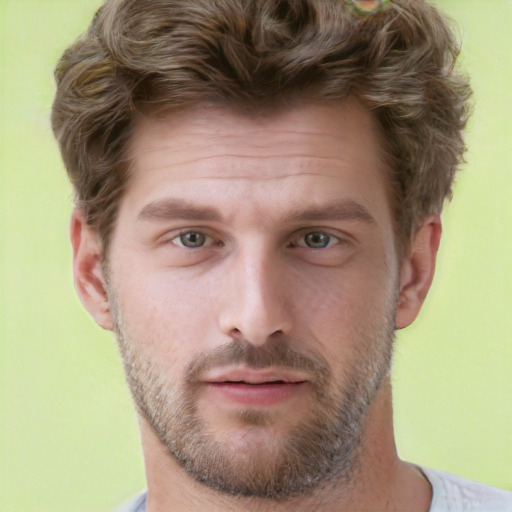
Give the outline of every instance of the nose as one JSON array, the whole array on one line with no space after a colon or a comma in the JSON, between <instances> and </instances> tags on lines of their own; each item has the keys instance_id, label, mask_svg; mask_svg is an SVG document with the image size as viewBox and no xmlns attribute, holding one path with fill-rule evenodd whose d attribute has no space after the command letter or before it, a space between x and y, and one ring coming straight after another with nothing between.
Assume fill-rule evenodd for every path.
<instances>
[{"instance_id":1,"label":"nose","mask_svg":"<svg viewBox=\"0 0 512 512\"><path fill-rule=\"evenodd\" d=\"M263 250L253 251L242 252L230 264L229 274L223 282L227 285L223 290L222 305L219 317L219 325L222 332L234 340L243 341L255 346L262 346L268 341L285 335L289 335L292 327L292 321L291 298L287 289L284 268L277 255L273 256Z\"/></svg>"}]
</instances>

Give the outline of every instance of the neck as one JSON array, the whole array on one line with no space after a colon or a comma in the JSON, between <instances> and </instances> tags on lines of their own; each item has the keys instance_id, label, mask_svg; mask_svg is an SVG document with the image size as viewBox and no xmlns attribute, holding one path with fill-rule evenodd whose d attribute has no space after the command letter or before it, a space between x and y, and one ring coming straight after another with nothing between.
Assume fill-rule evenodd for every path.
<instances>
[{"instance_id":1,"label":"neck","mask_svg":"<svg viewBox=\"0 0 512 512\"><path fill-rule=\"evenodd\" d=\"M147 512L187 511L224 512L232 511L247 512L276 512L321 510L327 512L393 510L425 511L429 509L431 498L430 484L416 467L400 460L397 454L394 436L392 414L391 386L388 378L382 386L369 409L355 471L351 482L340 484L334 481L305 496L296 497L281 501L258 498L237 497L224 494L196 481L186 473L168 453L144 419L140 419L142 443L145 459L148 487Z\"/></svg>"}]
</instances>

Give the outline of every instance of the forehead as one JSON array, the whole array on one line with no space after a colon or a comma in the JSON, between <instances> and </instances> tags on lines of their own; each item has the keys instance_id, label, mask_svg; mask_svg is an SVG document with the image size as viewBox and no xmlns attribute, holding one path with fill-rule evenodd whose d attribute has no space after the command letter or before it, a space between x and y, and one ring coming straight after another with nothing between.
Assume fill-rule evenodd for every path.
<instances>
[{"instance_id":1,"label":"forehead","mask_svg":"<svg viewBox=\"0 0 512 512\"><path fill-rule=\"evenodd\" d=\"M149 117L141 119L135 131L130 149L133 171L119 213L139 213L150 204L171 197L198 203L209 203L234 216L242 208L255 214L277 217L288 205L296 211L302 203L306 207L321 207L323 202L332 202L337 199L355 201L373 212L374 216L388 216L387 188L381 147L375 123L370 113L353 100L342 103L305 103L252 117L219 107L198 107L177 112L162 118Z\"/></svg>"},{"instance_id":2,"label":"forehead","mask_svg":"<svg viewBox=\"0 0 512 512\"><path fill-rule=\"evenodd\" d=\"M221 157L235 165L238 157L273 160L282 159L281 172L291 171L297 166L306 164L312 159L341 159L347 162L357 161L359 165L372 166L376 163L380 164L381 146L374 121L370 113L355 101L347 101L343 103L305 103L256 116L244 115L225 108L201 107L179 111L163 118L147 117L141 119L135 131L131 146L130 157L134 163L134 168L142 172L159 169L169 163L178 166L187 166L193 174L201 170L197 164L203 158L213 159ZM216 170L218 177L266 179L276 177L277 171L273 166L260 165L248 166L246 161L244 166L232 173L230 166L223 166Z\"/></svg>"}]
</instances>

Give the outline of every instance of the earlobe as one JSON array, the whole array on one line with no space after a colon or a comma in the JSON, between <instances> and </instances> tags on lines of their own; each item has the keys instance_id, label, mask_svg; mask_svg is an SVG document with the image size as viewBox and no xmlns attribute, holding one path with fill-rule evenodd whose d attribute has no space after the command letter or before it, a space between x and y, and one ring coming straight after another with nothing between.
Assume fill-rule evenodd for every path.
<instances>
[{"instance_id":1,"label":"earlobe","mask_svg":"<svg viewBox=\"0 0 512 512\"><path fill-rule=\"evenodd\" d=\"M434 276L437 253L439 247L442 229L440 217L436 215L431 215L425 219L415 233L408 253L401 264L400 288L398 300L395 325L397 329L401 329L411 324L417 316L429 290Z\"/></svg>"},{"instance_id":2,"label":"earlobe","mask_svg":"<svg viewBox=\"0 0 512 512\"><path fill-rule=\"evenodd\" d=\"M73 213L71 219L70 234L73 250L73 267L75 288L82 303L98 324L103 328L109 330L113 330L113 321L107 296L105 279L103 274L101 246L97 237L85 220L81 210L77 209Z\"/></svg>"}]
</instances>

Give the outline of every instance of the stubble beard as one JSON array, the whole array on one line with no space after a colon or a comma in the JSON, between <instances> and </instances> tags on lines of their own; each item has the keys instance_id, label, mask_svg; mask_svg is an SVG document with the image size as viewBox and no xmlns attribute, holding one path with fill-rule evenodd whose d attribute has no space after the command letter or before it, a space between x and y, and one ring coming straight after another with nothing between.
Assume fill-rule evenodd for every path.
<instances>
[{"instance_id":1,"label":"stubble beard","mask_svg":"<svg viewBox=\"0 0 512 512\"><path fill-rule=\"evenodd\" d=\"M158 365L144 357L139 348L143 346L142 340L133 340L117 305L113 308L117 336L128 383L137 409L153 430L162 445L187 473L197 481L219 491L232 495L281 501L298 496L306 496L328 485L350 485L358 468L359 453L368 409L383 381L390 371L394 338L394 309L377 323L378 327L362 333L355 357L340 383L334 382L328 363L319 355L303 355L294 350L289 340L273 340L262 348L255 348L246 342L231 342L210 353L198 356L187 368L182 387L157 371ZM237 363L259 368L274 366L308 371L314 378L311 383L312 407L301 422L270 439L266 436L265 442L247 446L243 450L230 444L228 435L222 439L215 435L202 420L197 408L197 376L206 369L224 364ZM271 428L273 418L270 413L245 409L240 411L238 418L239 424L251 429Z\"/></svg>"}]
</instances>

